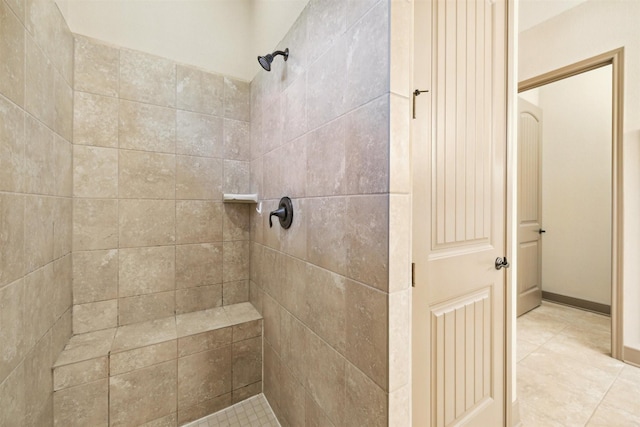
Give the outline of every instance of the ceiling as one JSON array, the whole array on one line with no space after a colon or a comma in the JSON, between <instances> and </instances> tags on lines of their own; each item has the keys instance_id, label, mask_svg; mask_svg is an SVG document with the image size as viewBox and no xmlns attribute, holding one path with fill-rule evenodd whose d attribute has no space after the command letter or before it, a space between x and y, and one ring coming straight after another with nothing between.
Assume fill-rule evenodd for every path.
<instances>
[{"instance_id":1,"label":"ceiling","mask_svg":"<svg viewBox=\"0 0 640 427\"><path fill-rule=\"evenodd\" d=\"M519 31L521 32L541 23L549 19L581 4L589 0L519 0Z\"/></svg>"},{"instance_id":2,"label":"ceiling","mask_svg":"<svg viewBox=\"0 0 640 427\"><path fill-rule=\"evenodd\" d=\"M72 32L101 40L119 46L146 52L250 82L260 69L256 57L272 51L276 45L284 37L309 0L56 0Z\"/></svg>"}]
</instances>

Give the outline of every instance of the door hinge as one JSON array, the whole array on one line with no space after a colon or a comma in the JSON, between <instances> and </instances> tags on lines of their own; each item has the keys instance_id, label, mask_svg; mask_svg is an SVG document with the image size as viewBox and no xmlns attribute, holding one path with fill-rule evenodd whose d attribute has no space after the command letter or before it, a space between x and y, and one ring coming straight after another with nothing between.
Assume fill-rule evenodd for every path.
<instances>
[{"instance_id":1,"label":"door hinge","mask_svg":"<svg viewBox=\"0 0 640 427\"><path fill-rule=\"evenodd\" d=\"M415 263L411 263L411 283L412 287L415 287Z\"/></svg>"}]
</instances>

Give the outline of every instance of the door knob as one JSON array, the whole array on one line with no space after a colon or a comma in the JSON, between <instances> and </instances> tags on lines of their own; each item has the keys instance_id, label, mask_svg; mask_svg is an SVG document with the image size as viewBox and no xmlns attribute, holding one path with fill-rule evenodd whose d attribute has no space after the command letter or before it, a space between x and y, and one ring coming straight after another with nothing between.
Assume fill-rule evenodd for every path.
<instances>
[{"instance_id":1,"label":"door knob","mask_svg":"<svg viewBox=\"0 0 640 427\"><path fill-rule=\"evenodd\" d=\"M546 230L542 229L539 229L538 232L540 234L546 233Z\"/></svg>"},{"instance_id":2,"label":"door knob","mask_svg":"<svg viewBox=\"0 0 640 427\"><path fill-rule=\"evenodd\" d=\"M495 259L495 269L498 270L502 269L503 268L508 268L510 265L506 257L505 258L499 257Z\"/></svg>"}]
</instances>

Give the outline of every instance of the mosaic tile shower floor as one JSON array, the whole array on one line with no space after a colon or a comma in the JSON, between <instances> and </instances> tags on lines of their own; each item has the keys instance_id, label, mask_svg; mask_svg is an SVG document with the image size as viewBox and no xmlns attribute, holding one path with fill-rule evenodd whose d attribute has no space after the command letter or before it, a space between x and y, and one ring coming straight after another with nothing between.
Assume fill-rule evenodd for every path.
<instances>
[{"instance_id":1,"label":"mosaic tile shower floor","mask_svg":"<svg viewBox=\"0 0 640 427\"><path fill-rule=\"evenodd\" d=\"M186 425L185 427L281 427L265 397L262 393L220 411Z\"/></svg>"}]
</instances>

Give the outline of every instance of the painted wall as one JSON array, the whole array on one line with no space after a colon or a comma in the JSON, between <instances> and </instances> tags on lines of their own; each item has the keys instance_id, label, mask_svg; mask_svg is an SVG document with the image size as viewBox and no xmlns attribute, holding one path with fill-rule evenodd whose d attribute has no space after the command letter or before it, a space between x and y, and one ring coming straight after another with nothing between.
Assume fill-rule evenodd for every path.
<instances>
[{"instance_id":1,"label":"painted wall","mask_svg":"<svg viewBox=\"0 0 640 427\"><path fill-rule=\"evenodd\" d=\"M72 270L71 252L72 190L73 48L73 38L62 16L52 1L22 2L24 1L0 1L0 426L53 425L53 381L51 367L71 334Z\"/></svg>"},{"instance_id":2,"label":"painted wall","mask_svg":"<svg viewBox=\"0 0 640 427\"><path fill-rule=\"evenodd\" d=\"M542 289L545 291L609 305L611 293L611 146L612 67L608 66L544 86L539 89L539 104L543 112L542 147L542 227L548 231L542 237Z\"/></svg>"},{"instance_id":3,"label":"painted wall","mask_svg":"<svg viewBox=\"0 0 640 427\"><path fill-rule=\"evenodd\" d=\"M251 184L262 200L262 212L251 212L251 301L264 315L264 392L283 425L299 426L310 425L361 426L409 425L409 249L409 146L409 79L393 69L395 55L410 57L411 3L385 0L355 2L312 0L278 47L288 46L292 53L287 63L277 60L270 73L262 72L252 81L252 115ZM294 218L292 228L284 231L277 222L270 229L267 216L283 195L293 198ZM398 59L397 69L410 70Z\"/></svg>"},{"instance_id":4,"label":"painted wall","mask_svg":"<svg viewBox=\"0 0 640 427\"><path fill-rule=\"evenodd\" d=\"M258 54L265 54L270 47L282 39L287 30L309 0L226 0L204 1L130 1L126 0L104 1L56 0L73 32L108 42L119 46L142 51L244 80L249 82L260 69L256 59Z\"/></svg>"},{"instance_id":5,"label":"painted wall","mask_svg":"<svg viewBox=\"0 0 640 427\"><path fill-rule=\"evenodd\" d=\"M519 79L524 80L619 47L625 47L624 116L623 150L624 208L623 212L625 225L623 270L624 278L624 345L640 350L640 312L636 308L640 303L640 265L637 261L640 257L640 223L636 219L640 217L640 192L637 187L640 182L640 80L634 77L640 74L640 40L637 36L637 21L640 16L640 3L625 1L598 1L590 0L567 12L521 34L520 38Z\"/></svg>"}]
</instances>

